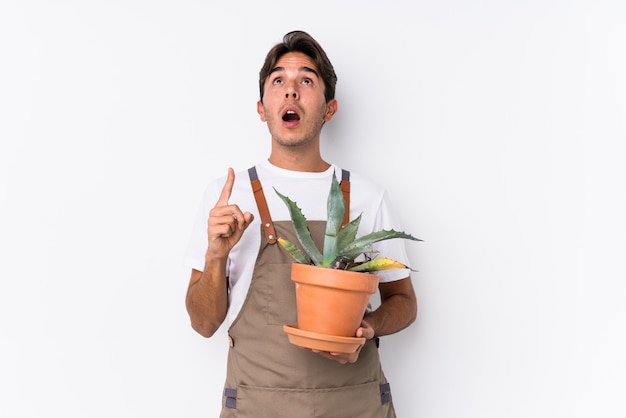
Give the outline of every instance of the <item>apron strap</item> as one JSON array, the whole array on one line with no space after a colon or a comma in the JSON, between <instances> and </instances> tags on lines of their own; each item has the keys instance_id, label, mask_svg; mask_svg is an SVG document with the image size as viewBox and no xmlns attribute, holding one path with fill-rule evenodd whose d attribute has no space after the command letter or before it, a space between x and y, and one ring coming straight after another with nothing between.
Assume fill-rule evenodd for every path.
<instances>
[{"instance_id":1,"label":"apron strap","mask_svg":"<svg viewBox=\"0 0 626 418\"><path fill-rule=\"evenodd\" d=\"M254 195L260 215L263 227L263 229L266 239L269 244L275 244L277 240L273 223L269 211L265 196L255 168L253 165L248 171Z\"/></svg>"},{"instance_id":2,"label":"apron strap","mask_svg":"<svg viewBox=\"0 0 626 418\"><path fill-rule=\"evenodd\" d=\"M273 223L262 187L255 168L253 165L248 171L250 180L258 210L260 215L264 233L268 244L275 244L277 239ZM346 208L341 227L343 228L349 221L350 207L350 173L348 170L342 169L342 179L340 185L344 199Z\"/></svg>"},{"instance_id":3,"label":"apron strap","mask_svg":"<svg viewBox=\"0 0 626 418\"><path fill-rule=\"evenodd\" d=\"M350 207L350 173L348 170L342 169L342 179L340 185L343 195L345 203L345 212L343 220L340 229L344 227L345 225L349 223Z\"/></svg>"}]
</instances>

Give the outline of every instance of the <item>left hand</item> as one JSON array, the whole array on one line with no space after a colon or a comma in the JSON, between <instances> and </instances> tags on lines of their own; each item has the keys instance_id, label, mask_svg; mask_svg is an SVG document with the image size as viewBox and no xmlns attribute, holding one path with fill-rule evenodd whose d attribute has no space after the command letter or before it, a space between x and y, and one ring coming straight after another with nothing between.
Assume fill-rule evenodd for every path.
<instances>
[{"instance_id":1,"label":"left hand","mask_svg":"<svg viewBox=\"0 0 626 418\"><path fill-rule=\"evenodd\" d=\"M342 364L350 363L354 363L358 360L359 354L364 344L358 347L355 352L351 353L338 353L328 352L316 350L311 350L314 352L328 359L336 361ZM367 340L373 339L375 335L374 329L366 322L362 321L361 325L356 331L355 336L358 338L364 337Z\"/></svg>"}]
</instances>

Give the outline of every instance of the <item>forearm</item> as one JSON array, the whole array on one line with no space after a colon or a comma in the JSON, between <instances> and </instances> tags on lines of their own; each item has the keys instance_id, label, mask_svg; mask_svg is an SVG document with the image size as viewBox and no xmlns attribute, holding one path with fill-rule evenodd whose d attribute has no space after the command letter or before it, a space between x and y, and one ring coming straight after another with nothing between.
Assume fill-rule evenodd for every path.
<instances>
[{"instance_id":1,"label":"forearm","mask_svg":"<svg viewBox=\"0 0 626 418\"><path fill-rule=\"evenodd\" d=\"M415 321L417 314L417 303L409 278L402 283L406 290L395 292L390 292L388 287L385 292L381 288L382 298L382 303L376 310L366 315L364 321L372 327L376 336L382 336L395 333L407 327Z\"/></svg>"},{"instance_id":2,"label":"forearm","mask_svg":"<svg viewBox=\"0 0 626 418\"><path fill-rule=\"evenodd\" d=\"M200 334L206 337L212 336L223 322L226 316L228 305L228 301L226 272L226 259L212 259L207 256L205 267L203 272L193 271L188 290L186 300L186 305L191 321L192 328Z\"/></svg>"}]
</instances>

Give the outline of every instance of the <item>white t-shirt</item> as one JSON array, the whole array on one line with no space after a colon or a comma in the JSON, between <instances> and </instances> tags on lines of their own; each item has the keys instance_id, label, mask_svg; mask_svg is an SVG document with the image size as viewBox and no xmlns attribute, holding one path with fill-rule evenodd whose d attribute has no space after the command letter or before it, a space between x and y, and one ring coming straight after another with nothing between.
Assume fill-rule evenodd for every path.
<instances>
[{"instance_id":1,"label":"white t-shirt","mask_svg":"<svg viewBox=\"0 0 626 418\"><path fill-rule=\"evenodd\" d=\"M308 220L327 220L327 197L330 190L333 171L341 182L341 168L333 165L325 171L319 173L291 171L276 167L266 160L255 166L263 189L271 216L273 221L290 220L288 208L275 192L274 189L296 202ZM229 203L238 205L242 212L251 212L254 216L254 220L230 253L226 273L229 278L229 308L227 316L228 326L232 323L240 311L247 294L261 242L260 219L247 170L236 173L234 184ZM362 215L357 236L384 229L402 230L392 213L386 192L383 188L355 173L351 172L350 177L351 190L350 195L350 220ZM226 180L225 176L210 182L204 193L196 218L188 248L184 258L184 265L203 272L208 243L207 230L207 222L209 211L215 206ZM382 256L389 257L409 266L403 239L392 239L373 244ZM410 269L395 269L378 272L380 282L388 282L401 279L409 276Z\"/></svg>"}]
</instances>

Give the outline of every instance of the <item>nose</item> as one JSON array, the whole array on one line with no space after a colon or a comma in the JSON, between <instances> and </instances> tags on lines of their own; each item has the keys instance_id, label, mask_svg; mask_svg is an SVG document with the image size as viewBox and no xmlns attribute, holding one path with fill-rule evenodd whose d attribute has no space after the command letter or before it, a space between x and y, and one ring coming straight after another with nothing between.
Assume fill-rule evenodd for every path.
<instances>
[{"instance_id":1,"label":"nose","mask_svg":"<svg viewBox=\"0 0 626 418\"><path fill-rule=\"evenodd\" d=\"M293 83L290 83L285 94L285 97L288 101L291 97L292 98L295 100L297 100L299 95L298 94L296 87Z\"/></svg>"}]
</instances>

